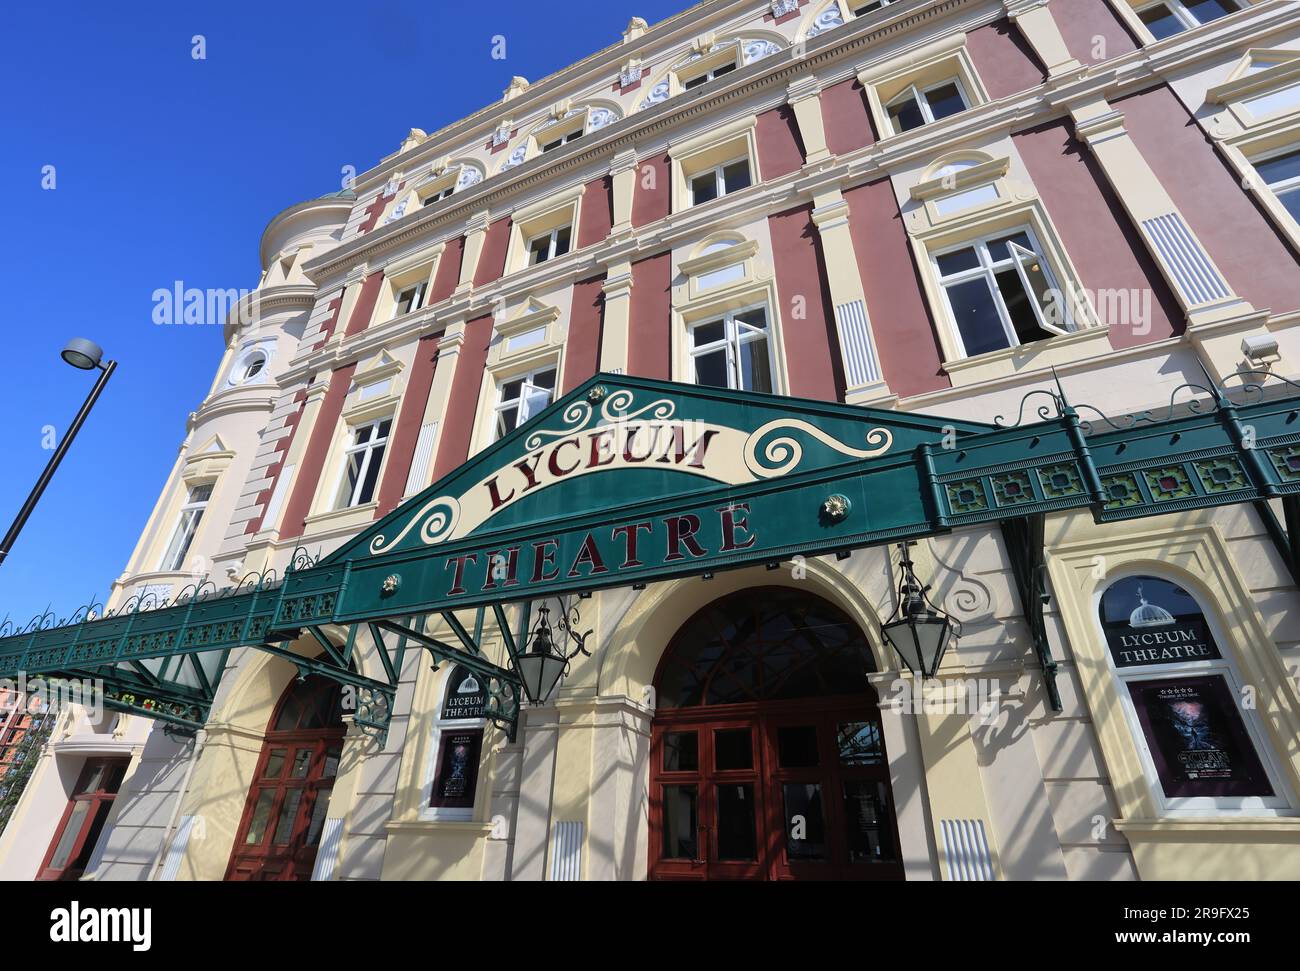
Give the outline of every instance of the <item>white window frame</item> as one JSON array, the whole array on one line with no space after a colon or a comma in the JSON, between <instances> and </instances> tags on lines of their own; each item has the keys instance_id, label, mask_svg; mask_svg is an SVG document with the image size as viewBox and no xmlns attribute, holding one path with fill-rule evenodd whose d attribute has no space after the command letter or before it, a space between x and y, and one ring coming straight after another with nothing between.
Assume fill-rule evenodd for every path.
<instances>
[{"instance_id":1,"label":"white window frame","mask_svg":"<svg viewBox=\"0 0 1300 971\"><path fill-rule=\"evenodd\" d=\"M728 385L729 390L742 390L740 367L742 346L762 340L766 342L770 382L772 386L767 393L778 393L777 368L774 351L772 312L765 302L723 312L721 316L713 314L687 324L687 339L689 378L691 383L697 383L695 361L697 357L715 353L722 348L726 349ZM697 347L694 340L694 329L720 322L724 323L724 335L722 339ZM760 309L764 315L766 326L760 330L735 318ZM742 333L741 327L751 328Z\"/></svg>"},{"instance_id":2,"label":"white window frame","mask_svg":"<svg viewBox=\"0 0 1300 971\"><path fill-rule=\"evenodd\" d=\"M684 91L710 83L718 77L733 73L739 69L739 53L729 61L723 61L714 64L705 70L691 75L687 70L687 78L682 78L683 71L677 70L678 81ZM722 69L720 75L718 69Z\"/></svg>"},{"instance_id":3,"label":"white window frame","mask_svg":"<svg viewBox=\"0 0 1300 971\"><path fill-rule=\"evenodd\" d=\"M431 194L421 200L422 207L426 207L453 195L456 189L456 182L453 180L449 185Z\"/></svg>"},{"instance_id":4,"label":"white window frame","mask_svg":"<svg viewBox=\"0 0 1300 971\"><path fill-rule=\"evenodd\" d=\"M1141 6L1133 5L1134 12L1140 21L1142 14L1157 7L1164 7L1184 26L1180 33L1203 25L1185 5L1182 0L1154 0ZM1250 4L1241 0L1222 0L1222 2L1232 3L1236 5L1237 9L1230 12L1228 16L1248 8ZM1142 21L1143 26L1149 31L1149 27ZM1212 23L1216 21L1212 20L1203 23Z\"/></svg>"},{"instance_id":5,"label":"white window frame","mask_svg":"<svg viewBox=\"0 0 1300 971\"><path fill-rule=\"evenodd\" d=\"M387 456L392 433L393 416L385 416L351 426L348 432L350 442L344 449L335 487L332 509L339 510L354 508L374 502L382 481L383 462ZM383 453L379 456L380 467L376 474L374 494L364 501L359 499L376 450L383 448ZM345 497L344 491L348 478L348 470L352 456L359 452L363 452L356 479ZM361 440L362 432L369 433L373 428L374 436ZM386 422L390 423L387 432L380 435L381 427Z\"/></svg>"},{"instance_id":6,"label":"white window frame","mask_svg":"<svg viewBox=\"0 0 1300 971\"><path fill-rule=\"evenodd\" d=\"M448 695L453 689L451 682L456 669L456 665L449 665L450 670L442 680L442 690L438 693L433 714L433 724L431 732L431 754L426 763L425 781L422 787L419 811L420 819L431 820L469 822L474 819L478 803L478 783L482 781L482 774L485 770L485 761L488 724L486 719L451 719L442 717ZM441 741L445 733L469 729L481 729L483 742L480 747L473 806L465 808L435 807L429 805L440 767Z\"/></svg>"},{"instance_id":7,"label":"white window frame","mask_svg":"<svg viewBox=\"0 0 1300 971\"><path fill-rule=\"evenodd\" d=\"M551 261L559 256L566 255L573 250L573 226L570 222L531 237L526 240L525 247L527 266L534 266ZM534 244L544 239L549 239L545 256L538 256L535 260L533 248ZM559 236L565 230L569 235L567 246L562 254L557 252Z\"/></svg>"},{"instance_id":8,"label":"white window frame","mask_svg":"<svg viewBox=\"0 0 1300 971\"><path fill-rule=\"evenodd\" d=\"M396 295L394 302L393 319L421 310L427 293L428 283L427 279L418 283L402 288ZM415 296L410 306L406 311L401 310L402 300L405 295L414 292Z\"/></svg>"},{"instance_id":9,"label":"white window frame","mask_svg":"<svg viewBox=\"0 0 1300 971\"><path fill-rule=\"evenodd\" d=\"M1171 680L1183 677L1223 676L1233 698L1240 698L1245 681L1232 655L1232 642L1227 639L1216 612L1206 609L1201 597L1176 576L1149 565L1121 570L1099 584L1092 598L1092 623L1101 644L1108 668L1116 681L1125 722L1132 734L1139 754L1144 776L1164 815L1172 817L1198 817L1218 815L1227 812L1246 815L1282 816L1295 814L1284 774L1256 709L1238 709L1248 736L1275 793L1274 797L1167 797L1164 791L1128 686L1129 682ZM1222 656L1218 659L1116 668L1100 622L1100 607L1105 592L1116 583L1136 576L1152 576L1182 587L1197 604Z\"/></svg>"},{"instance_id":10,"label":"white window frame","mask_svg":"<svg viewBox=\"0 0 1300 971\"><path fill-rule=\"evenodd\" d=\"M852 0L845 0L844 5L847 11L849 18L854 19L875 13L897 1L895 0L877 0L880 6L863 14L854 9Z\"/></svg>"},{"instance_id":11,"label":"white window frame","mask_svg":"<svg viewBox=\"0 0 1300 971\"><path fill-rule=\"evenodd\" d=\"M1059 337L1073 332L1078 328L1064 299L1059 303L1067 315L1066 328L1045 322L1022 263L1029 258L1041 262L1045 276L1060 294L1060 288L1049 262L1043 254L1043 246L1030 226L1026 225L982 235L974 239L932 251L930 255L932 272L944 303L946 322L960 358L969 358L948 293L949 286L983 278L995 296L994 303L1008 343L1006 348L984 353L996 353L1021 346L1003 296L997 284L996 274L1012 266L1016 269L1040 328ZM941 257L974 248L981 262L978 267L946 276L941 271L938 261ZM989 242L1010 237L1023 232L1030 240L1033 250L1025 250L1016 243L1008 243L1009 259L994 262L988 248Z\"/></svg>"},{"instance_id":12,"label":"white window frame","mask_svg":"<svg viewBox=\"0 0 1300 971\"><path fill-rule=\"evenodd\" d=\"M176 525L160 562L158 572L176 572L182 569L214 490L216 483L200 483L187 486L187 498L180 508ZM201 499L195 499L195 493L206 489L208 493Z\"/></svg>"},{"instance_id":13,"label":"white window frame","mask_svg":"<svg viewBox=\"0 0 1300 971\"><path fill-rule=\"evenodd\" d=\"M1261 173L1258 179L1267 187L1283 210L1288 215L1292 215L1283 200L1284 195L1288 196L1294 194L1300 197L1300 176L1274 183L1265 182ZM1257 168L1259 164L1271 161L1290 155L1300 156L1300 144L1292 144L1286 147L1259 154L1250 158L1251 164Z\"/></svg>"},{"instance_id":14,"label":"white window frame","mask_svg":"<svg viewBox=\"0 0 1300 971\"><path fill-rule=\"evenodd\" d=\"M938 88L954 85L963 104L962 112L971 110L972 100L960 77L955 75L949 78L924 85L909 84L905 90L886 103L884 107L885 116L894 135L899 135L919 129L900 130L895 127L892 108L909 100L914 100L921 112L924 121L920 128L932 124L936 121L927 96Z\"/></svg>"},{"instance_id":15,"label":"white window frame","mask_svg":"<svg viewBox=\"0 0 1300 971\"><path fill-rule=\"evenodd\" d=\"M506 435L512 433L555 401L558 391L559 375L558 362L550 361L523 372L517 372L499 377L494 395L495 399L492 415L492 424L490 441L495 442L504 437L499 431L501 414L512 408L518 408L514 427ZM548 401L536 413L531 410L528 394L530 390L544 391L548 392ZM523 379L518 398L503 399L505 385ZM555 379L550 389L534 383L534 379L547 372L554 372Z\"/></svg>"},{"instance_id":16,"label":"white window frame","mask_svg":"<svg viewBox=\"0 0 1300 971\"><path fill-rule=\"evenodd\" d=\"M717 192L713 199L704 202L711 202L724 197L729 193L724 173L725 169L742 162L746 164L748 176L748 184L742 188L730 191L741 191L754 185L754 181L751 161L748 155L741 155L708 169L693 174L687 177L687 184L691 197L691 207L702 203L695 202L695 181L711 174L714 176Z\"/></svg>"},{"instance_id":17,"label":"white window frame","mask_svg":"<svg viewBox=\"0 0 1300 971\"><path fill-rule=\"evenodd\" d=\"M541 155L564 146L587 135L586 126L586 113L584 112L581 119L582 123L576 127L571 128L559 136L551 136L541 132L536 136L537 144L537 154Z\"/></svg>"}]
</instances>

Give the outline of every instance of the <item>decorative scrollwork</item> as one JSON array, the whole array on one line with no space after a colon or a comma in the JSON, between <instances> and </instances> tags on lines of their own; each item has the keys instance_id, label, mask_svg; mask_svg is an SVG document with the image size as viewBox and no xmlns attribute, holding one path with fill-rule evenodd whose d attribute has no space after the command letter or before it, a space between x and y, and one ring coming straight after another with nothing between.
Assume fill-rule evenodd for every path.
<instances>
[{"instance_id":1,"label":"decorative scrollwork","mask_svg":"<svg viewBox=\"0 0 1300 971\"><path fill-rule=\"evenodd\" d=\"M390 541L381 533L372 538L369 545L370 554L377 554L397 546L413 530L419 527L419 536L422 542L428 545L433 545L443 540L451 533L460 517L460 502L452 496L442 496L427 503L413 516L407 522L398 534Z\"/></svg>"},{"instance_id":2,"label":"decorative scrollwork","mask_svg":"<svg viewBox=\"0 0 1300 971\"><path fill-rule=\"evenodd\" d=\"M873 447L862 449L844 444L815 426L799 419L776 419L755 430L744 443L744 456L747 467L757 478L770 478L783 475L798 465L803 458L803 444L790 434L775 438L763 445L759 458L759 447L765 437L779 429L788 429L802 433L839 453L856 458L871 458L885 454L892 447L893 435L887 428L871 428L866 435L867 444Z\"/></svg>"},{"instance_id":3,"label":"decorative scrollwork","mask_svg":"<svg viewBox=\"0 0 1300 971\"><path fill-rule=\"evenodd\" d=\"M1036 396L1044 396L1050 399L1050 404L1042 404L1035 410L1040 421L1049 421L1062 416L1062 401L1059 395L1044 389L1033 389L1022 397L1019 407L1016 421L1012 424L1006 424L1004 415L995 416L993 423L995 427L1004 428L1017 428L1023 425L1026 406L1030 399Z\"/></svg>"},{"instance_id":4,"label":"decorative scrollwork","mask_svg":"<svg viewBox=\"0 0 1300 971\"><path fill-rule=\"evenodd\" d=\"M1085 435L1092 435L1099 421L1114 430L1127 430L1141 424L1159 424L1172 419L1178 406L1175 400L1180 392L1186 389L1197 391L1210 397L1190 399L1184 406L1192 413L1199 414L1217 410L1220 396L1218 392L1195 383L1183 383L1176 387L1170 395L1169 403L1166 407L1146 410L1115 418L1108 416L1096 407L1086 404L1075 405L1076 410L1083 409L1096 414L1097 418L1081 421L1079 426Z\"/></svg>"}]
</instances>

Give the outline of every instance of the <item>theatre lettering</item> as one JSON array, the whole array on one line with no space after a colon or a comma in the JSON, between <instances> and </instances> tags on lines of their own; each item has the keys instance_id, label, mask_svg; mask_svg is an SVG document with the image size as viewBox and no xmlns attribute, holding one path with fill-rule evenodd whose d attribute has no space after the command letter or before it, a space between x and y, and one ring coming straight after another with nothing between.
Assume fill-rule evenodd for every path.
<instances>
[{"instance_id":1,"label":"theatre lettering","mask_svg":"<svg viewBox=\"0 0 1300 971\"><path fill-rule=\"evenodd\" d=\"M448 583L446 596L459 596L468 592L510 588L522 583L539 584L563 579L576 580L631 570L649 564L669 564L748 549L758 541L750 520L749 503L735 503L717 507L712 518L688 513L638 521L621 522L604 529L553 536L479 553L473 552L444 557L443 571Z\"/></svg>"}]
</instances>

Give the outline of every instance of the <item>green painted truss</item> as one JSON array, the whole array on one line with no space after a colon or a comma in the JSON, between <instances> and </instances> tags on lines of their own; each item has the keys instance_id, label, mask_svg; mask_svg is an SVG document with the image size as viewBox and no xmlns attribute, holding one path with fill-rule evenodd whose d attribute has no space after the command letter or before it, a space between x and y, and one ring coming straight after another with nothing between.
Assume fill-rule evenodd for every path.
<instances>
[{"instance_id":1,"label":"green painted truss","mask_svg":"<svg viewBox=\"0 0 1300 971\"><path fill-rule=\"evenodd\" d=\"M1286 563L1296 572L1300 537L1277 522L1267 500L1283 499L1287 525L1300 524L1300 386L1247 371L1230 391L1213 383L1180 386L1166 409L1116 418L1068 401L1062 389L1030 392L1013 424L961 421L600 374L319 562L299 551L282 577L261 574L223 591L204 581L171 602L136 597L108 616L86 607L63 621L47 613L24 627L0 627L0 678L100 679L108 707L160 719L176 731L193 732L205 723L231 650L250 647L282 657L306 675L330 676L352 691L357 723L383 734L408 648L424 650L437 662L462 663L488 681L488 715L513 737L521 696L514 660L523 646L531 601L915 539L970 526L999 524L1051 699L1059 707L1044 624L1043 516L1084 507L1101 523L1245 502L1255 504ZM510 660L507 668L490 661L482 647L486 610ZM382 678L357 673L358 638L378 657ZM640 459L635 436L667 446ZM521 605L518 627L503 612L507 604ZM506 497L506 473L518 480ZM318 652L301 653L304 637Z\"/></svg>"}]
</instances>

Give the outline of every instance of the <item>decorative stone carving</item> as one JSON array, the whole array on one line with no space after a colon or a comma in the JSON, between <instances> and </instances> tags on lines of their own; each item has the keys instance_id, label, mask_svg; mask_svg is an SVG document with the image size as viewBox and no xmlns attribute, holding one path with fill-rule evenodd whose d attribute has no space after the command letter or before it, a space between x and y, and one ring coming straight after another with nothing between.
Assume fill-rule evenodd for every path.
<instances>
[{"instance_id":1,"label":"decorative stone carving","mask_svg":"<svg viewBox=\"0 0 1300 971\"><path fill-rule=\"evenodd\" d=\"M469 165L464 165L461 169L456 185L457 191L479 183L482 179L482 175L479 170Z\"/></svg>"},{"instance_id":2,"label":"decorative stone carving","mask_svg":"<svg viewBox=\"0 0 1300 971\"><path fill-rule=\"evenodd\" d=\"M515 149L501 166L500 171L503 172L522 164L525 159L527 149L527 145L521 145Z\"/></svg>"},{"instance_id":3,"label":"decorative stone carving","mask_svg":"<svg viewBox=\"0 0 1300 971\"><path fill-rule=\"evenodd\" d=\"M771 7L772 16L777 19L797 11L799 6L799 0L772 0Z\"/></svg>"},{"instance_id":4,"label":"decorative stone carving","mask_svg":"<svg viewBox=\"0 0 1300 971\"><path fill-rule=\"evenodd\" d=\"M670 97L671 86L669 79L664 79L654 86L647 97L641 102L640 107L643 110L651 105L665 101Z\"/></svg>"},{"instance_id":5,"label":"decorative stone carving","mask_svg":"<svg viewBox=\"0 0 1300 971\"><path fill-rule=\"evenodd\" d=\"M812 26L807 33L806 37L814 37L821 33L843 25L845 21L837 4L833 4L815 18Z\"/></svg>"},{"instance_id":6,"label":"decorative stone carving","mask_svg":"<svg viewBox=\"0 0 1300 971\"><path fill-rule=\"evenodd\" d=\"M780 52L780 47L774 42L762 39L744 40L741 44L743 63L747 65Z\"/></svg>"},{"instance_id":7,"label":"decorative stone carving","mask_svg":"<svg viewBox=\"0 0 1300 971\"><path fill-rule=\"evenodd\" d=\"M619 83L621 88L625 89L637 83L641 80L643 72L640 59L633 58L622 69L619 78Z\"/></svg>"},{"instance_id":8,"label":"decorative stone carving","mask_svg":"<svg viewBox=\"0 0 1300 971\"><path fill-rule=\"evenodd\" d=\"M592 108L589 114L588 125L588 131L594 131L602 128L620 119L619 115L613 110L606 108Z\"/></svg>"},{"instance_id":9,"label":"decorative stone carving","mask_svg":"<svg viewBox=\"0 0 1300 971\"><path fill-rule=\"evenodd\" d=\"M512 123L509 121L505 121L492 133L492 146L495 148L508 142L511 136L512 128Z\"/></svg>"},{"instance_id":10,"label":"decorative stone carving","mask_svg":"<svg viewBox=\"0 0 1300 971\"><path fill-rule=\"evenodd\" d=\"M530 86L530 82L527 79L520 76L514 76L511 81L509 86L504 93L503 100L508 101L521 95L527 91Z\"/></svg>"}]
</instances>

